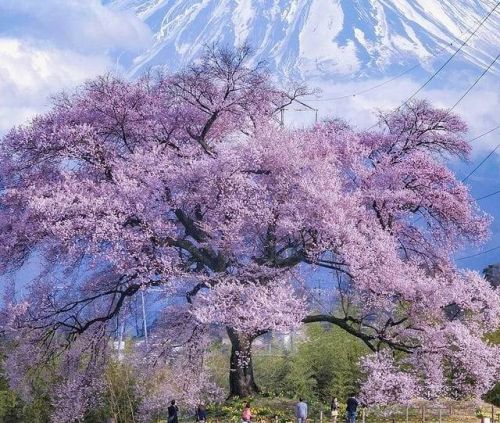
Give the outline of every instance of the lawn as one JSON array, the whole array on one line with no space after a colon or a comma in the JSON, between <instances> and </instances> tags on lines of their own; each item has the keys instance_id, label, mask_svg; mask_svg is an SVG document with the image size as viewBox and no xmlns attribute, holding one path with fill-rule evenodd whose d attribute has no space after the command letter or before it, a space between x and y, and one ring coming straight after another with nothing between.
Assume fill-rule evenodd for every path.
<instances>
[{"instance_id":1,"label":"lawn","mask_svg":"<svg viewBox=\"0 0 500 423\"><path fill-rule=\"evenodd\" d=\"M276 422L280 423L295 422L294 415L294 408L296 400L277 397L273 398L259 397L250 400L254 423L261 422L272 423ZM425 403L425 422L460 423L479 423L480 419L476 415L477 408L474 404L466 403L447 403L441 409L441 421L439 417L439 408L433 404ZM209 423L224 422L241 423L240 415L246 401L235 399L221 404L209 404L207 407ZM405 407L400 407L395 411L366 409L365 414L365 423L406 423L406 411ZM330 422L328 405L319 403L309 403L309 418L308 423ZM409 417L408 422L415 423L422 423L422 410L419 406L409 408ZM491 416L491 405L483 404L482 410L485 415ZM181 421L193 421L192 417L183 412L184 416ZM500 409L495 409L496 417L495 422L500 422ZM338 417L338 423L344 423L344 418ZM357 421L362 423L361 412Z\"/></svg>"}]
</instances>

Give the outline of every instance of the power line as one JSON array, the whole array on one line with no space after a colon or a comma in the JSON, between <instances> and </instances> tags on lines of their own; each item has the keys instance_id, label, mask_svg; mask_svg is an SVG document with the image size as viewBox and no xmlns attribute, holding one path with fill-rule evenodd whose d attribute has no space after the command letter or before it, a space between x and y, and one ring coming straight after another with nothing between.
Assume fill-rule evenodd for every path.
<instances>
[{"instance_id":1,"label":"power line","mask_svg":"<svg viewBox=\"0 0 500 423\"><path fill-rule=\"evenodd\" d=\"M470 40L478 31L484 24L488 19L494 12L500 4L498 1L495 6L490 11L480 22L467 38L451 56L430 76L424 84L423 84L400 105L393 111L395 112L402 108L402 107L406 105L442 71L447 64L465 47ZM474 83L466 91L454 105L450 108L449 112L461 101L465 98L465 97L488 71L498 58L498 55L493 62L486 69ZM380 122L377 122L364 130L368 131L377 126Z\"/></svg>"},{"instance_id":2,"label":"power line","mask_svg":"<svg viewBox=\"0 0 500 423\"><path fill-rule=\"evenodd\" d=\"M457 260L463 260L476 257L500 249L500 245L495 247L494 247L474 254L457 258ZM500 189L496 191L491 193L475 199L477 201L479 201L495 195L500 193Z\"/></svg>"},{"instance_id":3,"label":"power line","mask_svg":"<svg viewBox=\"0 0 500 423\"><path fill-rule=\"evenodd\" d=\"M487 73L496 62L500 56L500 54L498 54L495 58L489 65L488 67L484 69L482 73L457 101L449 108L448 113L449 113L462 101L477 84Z\"/></svg>"},{"instance_id":4,"label":"power line","mask_svg":"<svg viewBox=\"0 0 500 423\"><path fill-rule=\"evenodd\" d=\"M473 199L476 201L481 201L481 200L489 198L498 194L500 194L500 190L499 190L492 192L486 195L479 197ZM422 216L420 216L412 223L414 224L418 222L418 221L422 219Z\"/></svg>"},{"instance_id":5,"label":"power line","mask_svg":"<svg viewBox=\"0 0 500 423\"><path fill-rule=\"evenodd\" d=\"M462 179L462 183L469 179L469 177L473 175L489 158L495 153L498 148L500 148L500 143L474 168L474 169ZM469 139L469 143L470 143L479 139L495 131L500 128L500 125L497 125L497 126L481 134L470 140ZM490 195L476 199L476 201L486 198L494 194L490 194Z\"/></svg>"},{"instance_id":6,"label":"power line","mask_svg":"<svg viewBox=\"0 0 500 423\"><path fill-rule=\"evenodd\" d=\"M490 152L474 169L466 176L462 179L462 182L464 182L478 170L492 155L496 152L499 147L500 149L500 142L494 149L490 151Z\"/></svg>"},{"instance_id":7,"label":"power line","mask_svg":"<svg viewBox=\"0 0 500 423\"><path fill-rule=\"evenodd\" d=\"M488 72L491 68L496 62L500 56L499 53L495 58L483 71L480 75L474 82L462 95L447 111L446 116L448 116L453 110L470 92L477 84ZM500 143L470 172L465 178L461 179L463 183L482 166L496 151L500 147ZM478 139L483 135L481 135L468 142ZM488 131L485 135L492 131ZM497 7L499 3L498 2Z\"/></svg>"},{"instance_id":8,"label":"power line","mask_svg":"<svg viewBox=\"0 0 500 423\"><path fill-rule=\"evenodd\" d=\"M462 179L462 182L465 182L486 160L500 147L500 143L488 156L469 173L466 177ZM500 128L500 125L497 125L497 126L467 141L470 143L479 139L495 131ZM489 194L482 197L476 198L474 199L477 201L490 197L499 193L500 193L500 190ZM420 216L412 223L416 223L422 219L422 216Z\"/></svg>"},{"instance_id":9,"label":"power line","mask_svg":"<svg viewBox=\"0 0 500 423\"><path fill-rule=\"evenodd\" d=\"M431 60L436 59L440 55L445 52L446 47L452 47L455 45L455 41L453 41L440 48L442 49L436 54L435 54L405 70L385 81L377 84L365 89L350 94L334 97L328 98L308 99L308 101L322 102L323 101L332 101L350 98L372 91L398 79L403 76L411 72L418 67L422 67L422 65ZM475 33L471 29L467 28L467 32L473 34ZM484 22L482 24L478 19L477 21L481 25L474 30L477 31ZM475 58L464 50L463 53L470 56L474 59ZM469 40L467 40L463 43L465 43Z\"/></svg>"},{"instance_id":10,"label":"power line","mask_svg":"<svg viewBox=\"0 0 500 423\"><path fill-rule=\"evenodd\" d=\"M332 101L350 98L369 92L385 85L403 76L417 68L422 66L422 63L417 63L417 64L408 69L405 70L391 78L383 82L362 90L355 92L351 94L335 97L329 98L310 99L307 101L314 101L318 102L325 101ZM434 56L430 57L432 58L426 59L423 63L430 60L436 57Z\"/></svg>"},{"instance_id":11,"label":"power line","mask_svg":"<svg viewBox=\"0 0 500 423\"><path fill-rule=\"evenodd\" d=\"M457 260L463 260L476 257L493 251L500 249L500 245L495 247L494 247L475 254L470 255L457 258Z\"/></svg>"},{"instance_id":12,"label":"power line","mask_svg":"<svg viewBox=\"0 0 500 423\"><path fill-rule=\"evenodd\" d=\"M479 139L495 131L500 128L500 125L497 125L497 126L491 129L484 133L483 133L468 141L470 143Z\"/></svg>"},{"instance_id":13,"label":"power line","mask_svg":"<svg viewBox=\"0 0 500 423\"><path fill-rule=\"evenodd\" d=\"M439 53L431 56L426 59L399 73L387 80L380 83L374 85L370 87L353 93L335 97L325 98L308 99L307 101L312 102L334 101L339 100L355 97L372 91L385 85L390 83L411 72L415 69L420 67L424 64L434 59L435 59L445 51L445 47L442 47ZM453 48L454 42L451 42L446 45Z\"/></svg>"},{"instance_id":14,"label":"power line","mask_svg":"<svg viewBox=\"0 0 500 423\"><path fill-rule=\"evenodd\" d=\"M495 191L489 194L485 195L481 197L476 198L475 200L478 201L491 197L495 195L500 194L500 190L496 190L498 191Z\"/></svg>"},{"instance_id":15,"label":"power line","mask_svg":"<svg viewBox=\"0 0 500 423\"><path fill-rule=\"evenodd\" d=\"M402 105L406 104L411 100L424 88L446 67L448 63L450 63L453 58L465 47L470 40L484 24L494 12L500 4L498 1L491 11L483 18L479 24L454 53L438 68L438 70L431 75L424 84L419 87Z\"/></svg>"},{"instance_id":16,"label":"power line","mask_svg":"<svg viewBox=\"0 0 500 423\"><path fill-rule=\"evenodd\" d=\"M473 258L490 252L495 251L500 249L500 245L495 247L470 255L458 258L457 260L463 260ZM462 180L465 181L469 177L487 160L491 157L498 148L500 148L500 144L498 144L473 170ZM500 194L500 190L498 190L483 196L477 198L474 200L479 201L491 197L495 195ZM475 140L492 132L500 127L500 125L496 127L485 133L480 135L472 140L471 141Z\"/></svg>"}]
</instances>

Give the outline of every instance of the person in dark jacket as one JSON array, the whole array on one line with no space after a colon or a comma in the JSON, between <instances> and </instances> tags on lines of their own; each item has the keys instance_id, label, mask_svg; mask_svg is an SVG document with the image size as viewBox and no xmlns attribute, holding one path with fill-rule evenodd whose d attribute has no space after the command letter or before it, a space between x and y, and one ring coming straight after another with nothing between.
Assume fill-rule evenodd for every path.
<instances>
[{"instance_id":1,"label":"person in dark jacket","mask_svg":"<svg viewBox=\"0 0 500 423\"><path fill-rule=\"evenodd\" d=\"M168 408L168 423L178 423L178 408L174 399L173 401L172 399L171 404Z\"/></svg>"},{"instance_id":2,"label":"person in dark jacket","mask_svg":"<svg viewBox=\"0 0 500 423\"><path fill-rule=\"evenodd\" d=\"M357 407L358 409L359 404L358 400L355 398L355 394L351 394L347 400L347 410L346 408L347 414L347 422L350 423L355 423L356 421Z\"/></svg>"},{"instance_id":3,"label":"person in dark jacket","mask_svg":"<svg viewBox=\"0 0 500 423\"><path fill-rule=\"evenodd\" d=\"M205 408L203 404L199 404L196 410L196 422L201 423L205 423L206 421L206 412Z\"/></svg>"}]
</instances>

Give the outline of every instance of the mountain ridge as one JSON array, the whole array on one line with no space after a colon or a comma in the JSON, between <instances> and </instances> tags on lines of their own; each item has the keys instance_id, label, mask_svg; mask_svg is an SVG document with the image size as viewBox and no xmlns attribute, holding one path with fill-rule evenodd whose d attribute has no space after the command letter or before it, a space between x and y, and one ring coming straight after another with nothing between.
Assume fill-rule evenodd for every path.
<instances>
[{"instance_id":1,"label":"mountain ridge","mask_svg":"<svg viewBox=\"0 0 500 423\"><path fill-rule=\"evenodd\" d=\"M168 63L172 71L198 57L204 45L216 42L236 46L246 41L255 47L255 60L267 59L273 72L289 78L364 76L390 72L415 63L431 67L434 60L443 54L454 51L480 22L494 7L494 3L475 0L199 0L110 0L109 7L133 12L149 26L155 35L153 45L132 61L129 75L138 75L148 69ZM487 66L493 53L500 43L500 18L497 9L463 51L460 60L463 65Z\"/></svg>"}]
</instances>

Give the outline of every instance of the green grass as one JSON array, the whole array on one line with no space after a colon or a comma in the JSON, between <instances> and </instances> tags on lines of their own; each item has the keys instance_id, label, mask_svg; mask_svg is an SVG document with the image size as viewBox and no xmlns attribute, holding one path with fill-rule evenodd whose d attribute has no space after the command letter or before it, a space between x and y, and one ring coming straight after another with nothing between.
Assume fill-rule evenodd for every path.
<instances>
[{"instance_id":1,"label":"green grass","mask_svg":"<svg viewBox=\"0 0 500 423\"><path fill-rule=\"evenodd\" d=\"M296 400L282 397L257 397L249 400L254 418L251 420L255 423L261 422L274 423L276 419L280 423L295 422L294 411ZM241 423L241 413L247 400L233 399L220 404L208 404L207 409L209 423ZM476 410L473 406L461 403L453 403L452 408L452 416L448 415L449 407L442 412L441 423L479 423L479 419L476 415ZM374 410L366 410L366 423L406 423L405 410L402 406L398 413L382 415ZM328 404L309 403L309 423L320 423L320 411L323 411L323 423L330 423ZM421 412L418 408L411 408L409 415L409 423L422 423ZM438 409L427 409L426 414L426 423L439 423ZM491 416L491 406L485 404L483 408L485 415ZM193 421L193 417L184 417L181 421ZM337 423L345 423L343 417L339 416ZM358 423L363 422L359 416Z\"/></svg>"}]
</instances>

